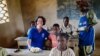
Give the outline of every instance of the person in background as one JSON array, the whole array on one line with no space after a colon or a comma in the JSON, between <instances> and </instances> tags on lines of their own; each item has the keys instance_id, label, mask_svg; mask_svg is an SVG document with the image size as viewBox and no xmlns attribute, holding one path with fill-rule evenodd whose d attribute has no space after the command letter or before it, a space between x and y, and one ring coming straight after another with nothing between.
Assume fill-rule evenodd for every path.
<instances>
[{"instance_id":1,"label":"person in background","mask_svg":"<svg viewBox=\"0 0 100 56\"><path fill-rule=\"evenodd\" d=\"M34 20L30 22L31 27L34 27L35 25L35 24Z\"/></svg>"},{"instance_id":2,"label":"person in background","mask_svg":"<svg viewBox=\"0 0 100 56\"><path fill-rule=\"evenodd\" d=\"M30 23L30 28L28 30L27 35L28 35L31 29L31 28L35 27L35 23L36 22L32 21Z\"/></svg>"},{"instance_id":3,"label":"person in background","mask_svg":"<svg viewBox=\"0 0 100 56\"><path fill-rule=\"evenodd\" d=\"M69 47L72 48L74 50L75 45L74 41L73 37L74 38L73 34L75 27L70 24L69 21L69 17L65 16L63 19L63 25L61 29L61 32L65 33L69 33L67 34L72 38L68 38L70 39L69 44L70 42Z\"/></svg>"},{"instance_id":4,"label":"person in background","mask_svg":"<svg viewBox=\"0 0 100 56\"><path fill-rule=\"evenodd\" d=\"M80 7L79 8L81 13L81 15L78 28L79 34L79 56L92 56L94 51L95 35L95 32L93 26L91 25L87 16L87 12L89 11L89 6L86 6L82 3L83 2L81 1L80 0L81 3L78 3L79 7L80 5L83 4L82 6ZM82 0L85 2L87 2L85 4L88 5L87 1Z\"/></svg>"},{"instance_id":5,"label":"person in background","mask_svg":"<svg viewBox=\"0 0 100 56\"><path fill-rule=\"evenodd\" d=\"M60 29L59 24L56 23L52 25L54 26L51 28L49 39L51 40L52 44L52 48L57 46L57 35L60 31Z\"/></svg>"},{"instance_id":6,"label":"person in background","mask_svg":"<svg viewBox=\"0 0 100 56\"><path fill-rule=\"evenodd\" d=\"M36 27L34 27L30 28L30 31L28 33L28 38L27 42L28 46L29 49L34 48L38 48L43 49L44 47L44 43L46 38L47 39L49 35L49 34L46 30L41 27L44 25L45 25L46 21L44 17L42 16L38 16L36 20L35 19Z\"/></svg>"},{"instance_id":7,"label":"person in background","mask_svg":"<svg viewBox=\"0 0 100 56\"><path fill-rule=\"evenodd\" d=\"M69 35L66 33L60 33L57 35L57 39L58 43L57 47L52 48L52 50L50 52L49 56L75 56L75 55L74 51L70 48L68 48L68 43Z\"/></svg>"},{"instance_id":8,"label":"person in background","mask_svg":"<svg viewBox=\"0 0 100 56\"><path fill-rule=\"evenodd\" d=\"M67 31L68 34L72 34L73 33L72 26L69 22L69 17L65 16L63 19L63 25L61 31L62 29L62 32L66 33Z\"/></svg>"}]
</instances>

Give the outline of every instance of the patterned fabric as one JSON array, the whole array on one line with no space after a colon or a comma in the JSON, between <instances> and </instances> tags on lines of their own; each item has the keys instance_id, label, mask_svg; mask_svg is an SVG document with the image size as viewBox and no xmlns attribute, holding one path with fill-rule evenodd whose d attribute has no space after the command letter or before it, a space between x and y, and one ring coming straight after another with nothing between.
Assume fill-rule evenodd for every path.
<instances>
[{"instance_id":1,"label":"patterned fabric","mask_svg":"<svg viewBox=\"0 0 100 56\"><path fill-rule=\"evenodd\" d=\"M95 14L93 10L89 10L87 13L87 17L89 21L89 23L90 25L95 24L97 24L96 17L95 19Z\"/></svg>"},{"instance_id":2,"label":"patterned fabric","mask_svg":"<svg viewBox=\"0 0 100 56\"><path fill-rule=\"evenodd\" d=\"M90 45L88 46L79 46L79 56L85 56L92 55L93 51L93 47Z\"/></svg>"}]
</instances>

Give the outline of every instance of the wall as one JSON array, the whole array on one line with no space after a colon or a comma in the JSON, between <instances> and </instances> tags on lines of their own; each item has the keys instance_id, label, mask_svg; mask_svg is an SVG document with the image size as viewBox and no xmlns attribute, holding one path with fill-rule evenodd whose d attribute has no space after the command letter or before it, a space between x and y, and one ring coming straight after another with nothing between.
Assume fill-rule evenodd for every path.
<instances>
[{"instance_id":1,"label":"wall","mask_svg":"<svg viewBox=\"0 0 100 56\"><path fill-rule=\"evenodd\" d=\"M40 15L44 16L45 17L47 21L46 26L50 27L53 25L51 24L58 23L61 25L62 25L63 20L61 19L57 19L57 0L27 0L29 1L25 0L21 0L22 16L23 15L24 22L25 26L24 24L25 28L25 32L27 32L27 30L29 27L29 22L32 20L34 20L34 18ZM100 21L98 21L99 23L95 26L96 32L96 36L99 35L100 32L98 31L100 27L99 28L100 22ZM78 21L79 20L71 20L70 23L72 24L76 27L77 27Z\"/></svg>"},{"instance_id":2,"label":"wall","mask_svg":"<svg viewBox=\"0 0 100 56\"><path fill-rule=\"evenodd\" d=\"M15 43L14 39L18 36L22 35L24 33L24 29L22 17L20 5L20 0L8 0L10 1L7 0L8 9L9 13L8 11L10 18L10 22L2 24L0 24L0 46L5 47L10 47L14 45L15 45Z\"/></svg>"},{"instance_id":3,"label":"wall","mask_svg":"<svg viewBox=\"0 0 100 56\"><path fill-rule=\"evenodd\" d=\"M54 19L58 18L56 16L56 9L57 5L56 4L56 0L27 0L29 1L25 0L21 0L22 13L24 21L25 26L25 30L27 33L27 29L31 26L29 26L29 22L32 20L34 20L34 18L40 15L44 16L45 17L47 21L46 25L51 26L52 25L54 21L57 21Z\"/></svg>"},{"instance_id":4,"label":"wall","mask_svg":"<svg viewBox=\"0 0 100 56\"><path fill-rule=\"evenodd\" d=\"M7 0L8 8L10 17L10 21L9 23L5 23L0 25L0 46L6 47L10 47L15 44L13 43L15 42L14 40L15 38L24 34L25 34L30 26L29 24L31 20L34 20L36 16L37 16L41 15L45 17L47 21L46 26L50 27L53 25L51 24L58 23L59 23L61 26L63 21L61 19L57 19L57 1L55 0L27 0L29 1L25 0ZM100 21L98 21L99 23L95 26L96 32L96 38L99 38L100 34L100 30L99 32L100 27L99 24L100 26ZM70 23L77 27L78 21L79 20L71 20Z\"/></svg>"}]
</instances>

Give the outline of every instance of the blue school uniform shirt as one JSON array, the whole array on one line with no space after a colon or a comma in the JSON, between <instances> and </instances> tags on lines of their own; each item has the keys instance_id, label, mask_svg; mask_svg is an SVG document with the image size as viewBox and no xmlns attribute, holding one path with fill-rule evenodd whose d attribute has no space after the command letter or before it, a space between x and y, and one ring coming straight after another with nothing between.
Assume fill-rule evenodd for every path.
<instances>
[{"instance_id":1,"label":"blue school uniform shirt","mask_svg":"<svg viewBox=\"0 0 100 56\"><path fill-rule=\"evenodd\" d=\"M42 49L43 49L44 45L45 38L46 39L49 35L49 34L46 30L42 28L42 31L40 32L39 33L36 27L33 27L29 29L28 34L28 39L31 39L31 46L34 47L38 47Z\"/></svg>"},{"instance_id":2,"label":"blue school uniform shirt","mask_svg":"<svg viewBox=\"0 0 100 56\"><path fill-rule=\"evenodd\" d=\"M94 29L93 26L91 26L89 24L88 20L86 16L83 16L80 18L80 22L79 22L79 28L82 28L83 27L83 28L89 27L88 31L84 30L79 32L79 45L81 45L81 46L94 45L94 35L95 33L94 33ZM90 27L89 26L90 26Z\"/></svg>"}]
</instances>

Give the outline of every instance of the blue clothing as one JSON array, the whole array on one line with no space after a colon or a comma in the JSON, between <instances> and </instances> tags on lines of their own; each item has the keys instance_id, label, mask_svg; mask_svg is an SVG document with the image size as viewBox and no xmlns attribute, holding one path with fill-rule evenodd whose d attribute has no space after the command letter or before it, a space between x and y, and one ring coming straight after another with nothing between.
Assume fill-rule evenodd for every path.
<instances>
[{"instance_id":1,"label":"blue clothing","mask_svg":"<svg viewBox=\"0 0 100 56\"><path fill-rule=\"evenodd\" d=\"M29 35L32 28L35 28L35 26L33 26L29 28L27 34L28 35Z\"/></svg>"},{"instance_id":2,"label":"blue clothing","mask_svg":"<svg viewBox=\"0 0 100 56\"><path fill-rule=\"evenodd\" d=\"M31 46L34 47L38 47L42 49L43 49L44 45L45 38L46 39L49 35L49 34L46 30L42 28L42 31L40 32L37 31L39 30L35 27L33 27L29 29L28 34L28 39L31 39Z\"/></svg>"},{"instance_id":3,"label":"blue clothing","mask_svg":"<svg viewBox=\"0 0 100 56\"><path fill-rule=\"evenodd\" d=\"M79 29L81 27L85 27L85 28L89 27L88 31L84 30L85 31L80 31L79 34L79 46L83 46L94 45L94 33L95 35L93 26L91 26L90 27L89 22L86 16L82 16L80 19L79 25Z\"/></svg>"}]
</instances>

